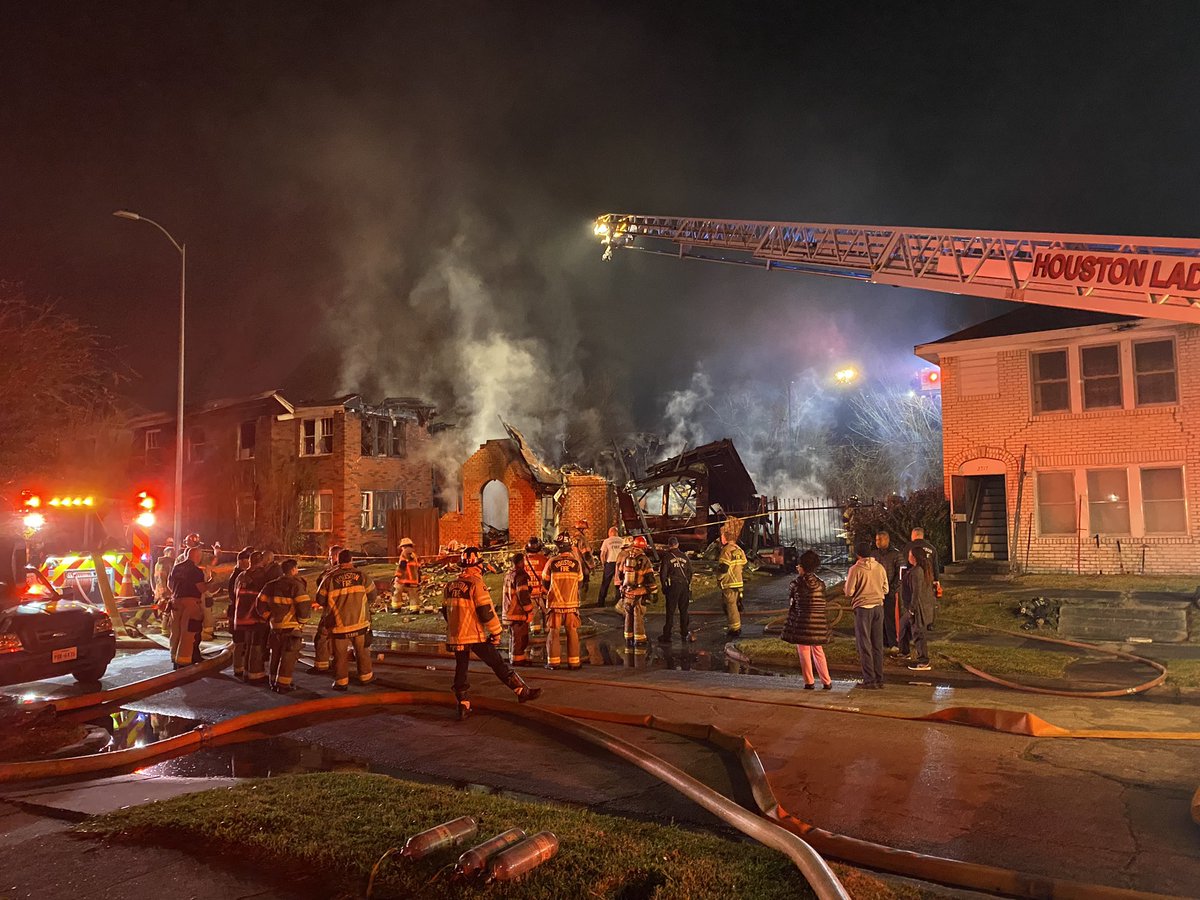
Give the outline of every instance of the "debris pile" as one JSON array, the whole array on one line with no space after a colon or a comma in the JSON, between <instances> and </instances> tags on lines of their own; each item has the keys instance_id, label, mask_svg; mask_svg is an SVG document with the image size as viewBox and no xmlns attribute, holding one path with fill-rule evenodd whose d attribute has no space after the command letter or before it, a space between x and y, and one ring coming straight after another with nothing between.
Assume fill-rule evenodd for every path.
<instances>
[{"instance_id":1,"label":"debris pile","mask_svg":"<svg viewBox=\"0 0 1200 900\"><path fill-rule=\"evenodd\" d=\"M1016 614L1021 621L1020 626L1022 630L1030 631L1044 629L1057 630L1059 622L1060 608L1060 601L1042 597L1036 597L1024 602L1019 607Z\"/></svg>"}]
</instances>

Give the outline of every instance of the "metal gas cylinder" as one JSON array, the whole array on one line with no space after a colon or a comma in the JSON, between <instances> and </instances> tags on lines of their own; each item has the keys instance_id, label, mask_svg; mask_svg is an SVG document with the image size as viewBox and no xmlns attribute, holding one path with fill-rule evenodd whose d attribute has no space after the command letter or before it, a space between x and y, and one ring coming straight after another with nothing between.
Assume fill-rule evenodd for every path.
<instances>
[{"instance_id":1,"label":"metal gas cylinder","mask_svg":"<svg viewBox=\"0 0 1200 900\"><path fill-rule=\"evenodd\" d=\"M526 839L526 832L519 828L511 828L472 848L461 854L453 874L460 877L475 877L485 872L490 858L496 854Z\"/></svg>"},{"instance_id":2,"label":"metal gas cylinder","mask_svg":"<svg viewBox=\"0 0 1200 900\"><path fill-rule=\"evenodd\" d=\"M488 864L488 881L507 881L519 878L554 856L560 847L557 837L552 832L541 832L493 856Z\"/></svg>"},{"instance_id":3,"label":"metal gas cylinder","mask_svg":"<svg viewBox=\"0 0 1200 900\"><path fill-rule=\"evenodd\" d=\"M401 856L410 859L420 859L442 849L457 845L476 835L478 830L478 823L473 817L463 816L421 832L409 838L400 852Z\"/></svg>"}]
</instances>

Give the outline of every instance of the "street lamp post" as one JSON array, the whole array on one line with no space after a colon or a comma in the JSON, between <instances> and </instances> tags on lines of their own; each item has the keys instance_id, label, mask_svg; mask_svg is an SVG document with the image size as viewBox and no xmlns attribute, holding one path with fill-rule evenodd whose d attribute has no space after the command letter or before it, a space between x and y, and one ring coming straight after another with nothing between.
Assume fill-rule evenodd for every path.
<instances>
[{"instance_id":1,"label":"street lamp post","mask_svg":"<svg viewBox=\"0 0 1200 900\"><path fill-rule=\"evenodd\" d=\"M182 531L184 428L184 402L186 295L186 245L178 242L163 226L151 219L127 210L117 210L113 215L120 218L147 222L163 233L179 253L181 258L179 313L179 349L177 399L177 413L173 535L176 553L180 553L183 543Z\"/></svg>"}]
</instances>

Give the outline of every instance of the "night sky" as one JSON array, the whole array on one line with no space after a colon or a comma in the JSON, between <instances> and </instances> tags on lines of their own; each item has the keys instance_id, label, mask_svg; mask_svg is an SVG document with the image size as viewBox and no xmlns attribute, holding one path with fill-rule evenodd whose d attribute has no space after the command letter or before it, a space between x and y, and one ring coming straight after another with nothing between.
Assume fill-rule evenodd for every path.
<instances>
[{"instance_id":1,"label":"night sky","mask_svg":"<svg viewBox=\"0 0 1200 900\"><path fill-rule=\"evenodd\" d=\"M764 4L610 3L6 3L0 33L0 279L17 282L112 335L139 374L130 398L149 408L168 408L174 391L177 255L152 227L111 217L122 206L155 218L189 246L190 396L201 399L286 387L301 397L346 390L427 396L463 416L501 411L527 421L548 404L626 417L624 427L655 427L667 393L687 386L699 369L716 383L785 383L795 372L853 361L879 371L917 367L911 346L1005 310L1004 304L627 254L602 265L590 220L603 211L1117 234L1200 235L1200 178L1197 174L1200 6L1193 3L980 4Z\"/></svg>"}]
</instances>

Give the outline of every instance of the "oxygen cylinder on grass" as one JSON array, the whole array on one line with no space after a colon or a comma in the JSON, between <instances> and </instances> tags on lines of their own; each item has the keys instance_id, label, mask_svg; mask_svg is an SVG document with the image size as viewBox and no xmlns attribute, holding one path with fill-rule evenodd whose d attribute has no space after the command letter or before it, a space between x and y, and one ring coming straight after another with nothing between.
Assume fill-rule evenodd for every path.
<instances>
[{"instance_id":1,"label":"oxygen cylinder on grass","mask_svg":"<svg viewBox=\"0 0 1200 900\"><path fill-rule=\"evenodd\" d=\"M463 816L421 832L409 838L400 852L401 857L414 860L421 859L437 851L460 844L477 834L479 824L473 817Z\"/></svg>"},{"instance_id":2,"label":"oxygen cylinder on grass","mask_svg":"<svg viewBox=\"0 0 1200 900\"><path fill-rule=\"evenodd\" d=\"M510 881L520 878L538 866L555 856L559 848L558 838L551 832L541 832L495 855L488 863L488 881Z\"/></svg>"},{"instance_id":3,"label":"oxygen cylinder on grass","mask_svg":"<svg viewBox=\"0 0 1200 900\"><path fill-rule=\"evenodd\" d=\"M484 873L491 857L526 839L526 832L519 828L511 828L468 850L461 855L454 870L455 877L472 878Z\"/></svg>"}]
</instances>

